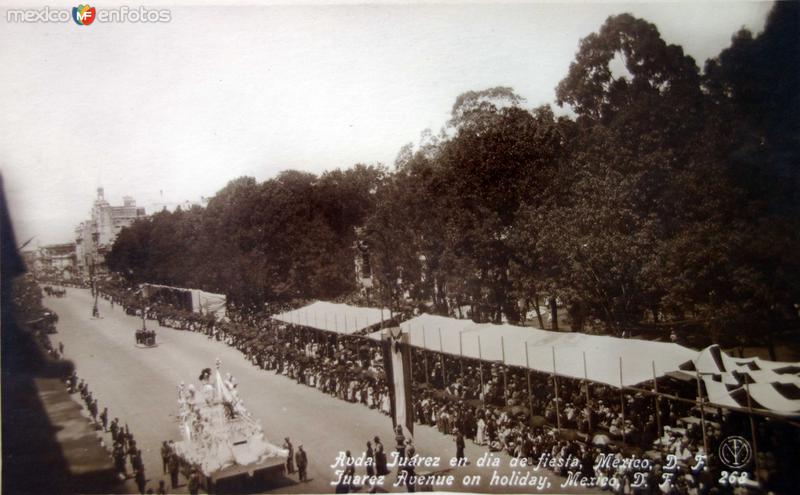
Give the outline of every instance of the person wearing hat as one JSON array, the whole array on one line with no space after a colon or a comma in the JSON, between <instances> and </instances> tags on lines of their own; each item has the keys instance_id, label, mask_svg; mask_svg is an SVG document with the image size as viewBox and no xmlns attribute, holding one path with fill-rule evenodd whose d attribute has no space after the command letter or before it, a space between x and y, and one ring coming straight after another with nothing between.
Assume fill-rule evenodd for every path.
<instances>
[{"instance_id":1,"label":"person wearing hat","mask_svg":"<svg viewBox=\"0 0 800 495\"><path fill-rule=\"evenodd\" d=\"M395 428L396 436L395 434L396 446L396 450L398 454L398 459L401 460L405 457L405 437L403 433L402 427L399 423ZM398 474L400 471L401 465L402 464L398 463Z\"/></svg>"},{"instance_id":2,"label":"person wearing hat","mask_svg":"<svg viewBox=\"0 0 800 495\"><path fill-rule=\"evenodd\" d=\"M415 478L415 463L413 461L407 463L403 468L407 473L405 481L407 492L415 492L416 490L415 486L412 480ZM408 460L412 459L416 454L416 450L411 438L405 440L405 453Z\"/></svg>"},{"instance_id":3,"label":"person wearing hat","mask_svg":"<svg viewBox=\"0 0 800 495\"><path fill-rule=\"evenodd\" d=\"M304 450L302 442L298 442L298 449L296 453L296 462L298 470L299 477L299 481L303 482L307 481L307 469L308 461L306 451Z\"/></svg>"},{"instance_id":4,"label":"person wearing hat","mask_svg":"<svg viewBox=\"0 0 800 495\"><path fill-rule=\"evenodd\" d=\"M112 440L115 442L119 441L118 440L119 426L119 420L115 417L111 422L109 429L111 433Z\"/></svg>"},{"instance_id":5,"label":"person wearing hat","mask_svg":"<svg viewBox=\"0 0 800 495\"><path fill-rule=\"evenodd\" d=\"M114 464L118 472L125 478L127 478L127 472L125 460L125 457L122 446L117 442L114 442L113 453Z\"/></svg>"},{"instance_id":6,"label":"person wearing hat","mask_svg":"<svg viewBox=\"0 0 800 495\"><path fill-rule=\"evenodd\" d=\"M371 441L367 441L366 446L367 448L365 453L367 461L366 462L366 468L367 476L372 478L375 474L375 453Z\"/></svg>"},{"instance_id":7,"label":"person wearing hat","mask_svg":"<svg viewBox=\"0 0 800 495\"><path fill-rule=\"evenodd\" d=\"M170 455L168 463L168 468L170 476L171 484L171 489L176 489L179 484L179 477L180 461L178 455L173 451Z\"/></svg>"},{"instance_id":8,"label":"person wearing hat","mask_svg":"<svg viewBox=\"0 0 800 495\"><path fill-rule=\"evenodd\" d=\"M294 449L289 437L285 437L285 441L282 447L288 451L288 455L286 463L287 474L292 474L295 472L294 465Z\"/></svg>"},{"instance_id":9,"label":"person wearing hat","mask_svg":"<svg viewBox=\"0 0 800 495\"><path fill-rule=\"evenodd\" d=\"M465 456L465 445L464 436L458 428L455 428L454 430L456 446L456 457L460 465Z\"/></svg>"},{"instance_id":10,"label":"person wearing hat","mask_svg":"<svg viewBox=\"0 0 800 495\"><path fill-rule=\"evenodd\" d=\"M375 456L376 472L378 476L383 476L389 473L387 466L387 459L383 444L381 442L378 436L375 436L373 440L375 447Z\"/></svg>"},{"instance_id":11,"label":"person wearing hat","mask_svg":"<svg viewBox=\"0 0 800 495\"><path fill-rule=\"evenodd\" d=\"M102 425L103 430L105 433L108 429L108 410L105 406L103 410L100 414L100 418Z\"/></svg>"},{"instance_id":12,"label":"person wearing hat","mask_svg":"<svg viewBox=\"0 0 800 495\"><path fill-rule=\"evenodd\" d=\"M168 471L168 465L172 450L170 445L167 441L163 441L160 452L162 459L162 466L163 474L166 474Z\"/></svg>"},{"instance_id":13,"label":"person wearing hat","mask_svg":"<svg viewBox=\"0 0 800 495\"><path fill-rule=\"evenodd\" d=\"M146 486L146 479L143 467L140 467L135 470L135 481L140 494L144 495Z\"/></svg>"},{"instance_id":14,"label":"person wearing hat","mask_svg":"<svg viewBox=\"0 0 800 495\"><path fill-rule=\"evenodd\" d=\"M345 453L345 468L343 478L343 480L347 480L346 483L347 491L352 492L356 491L356 487L353 481L355 474L355 464L352 457L351 451L347 450Z\"/></svg>"},{"instance_id":15,"label":"person wearing hat","mask_svg":"<svg viewBox=\"0 0 800 495\"><path fill-rule=\"evenodd\" d=\"M190 495L196 495L199 493L200 481L199 474L197 468L193 468L190 475L188 482L188 487Z\"/></svg>"}]
</instances>

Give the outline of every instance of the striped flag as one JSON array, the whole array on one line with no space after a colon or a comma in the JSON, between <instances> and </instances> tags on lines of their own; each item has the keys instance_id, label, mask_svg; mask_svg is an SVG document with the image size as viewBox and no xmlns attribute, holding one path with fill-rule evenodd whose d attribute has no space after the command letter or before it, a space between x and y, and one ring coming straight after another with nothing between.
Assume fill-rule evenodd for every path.
<instances>
[{"instance_id":1,"label":"striped flag","mask_svg":"<svg viewBox=\"0 0 800 495\"><path fill-rule=\"evenodd\" d=\"M412 386L411 364L410 347L408 343L408 334L400 332L399 328L387 329L383 331L382 342L384 367L389 388L392 420L393 426L402 425L406 438L413 438L414 417L411 386Z\"/></svg>"},{"instance_id":2,"label":"striped flag","mask_svg":"<svg viewBox=\"0 0 800 495\"><path fill-rule=\"evenodd\" d=\"M697 373L698 379L702 379L706 390L705 396L712 404L742 408L751 408L766 409L776 413L788 416L800 416L800 363L769 361L757 357L745 358L738 358L727 355L718 345L714 344L699 352L696 358L680 367L684 371Z\"/></svg>"}]
</instances>

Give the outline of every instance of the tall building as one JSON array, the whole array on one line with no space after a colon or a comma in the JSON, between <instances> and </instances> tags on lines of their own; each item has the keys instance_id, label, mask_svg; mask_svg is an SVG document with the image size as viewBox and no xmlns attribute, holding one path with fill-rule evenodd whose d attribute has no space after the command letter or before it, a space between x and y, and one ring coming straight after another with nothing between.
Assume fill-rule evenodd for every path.
<instances>
[{"instance_id":1,"label":"tall building","mask_svg":"<svg viewBox=\"0 0 800 495\"><path fill-rule=\"evenodd\" d=\"M97 188L97 195L91 211L91 218L78 225L75 230L75 236L77 264L78 271L83 278L89 278L94 270L98 272L105 271L104 267L105 257L122 228L129 226L137 219L145 217L145 208L137 207L134 199L128 196L124 197L122 206L112 206L104 197L104 188Z\"/></svg>"}]
</instances>

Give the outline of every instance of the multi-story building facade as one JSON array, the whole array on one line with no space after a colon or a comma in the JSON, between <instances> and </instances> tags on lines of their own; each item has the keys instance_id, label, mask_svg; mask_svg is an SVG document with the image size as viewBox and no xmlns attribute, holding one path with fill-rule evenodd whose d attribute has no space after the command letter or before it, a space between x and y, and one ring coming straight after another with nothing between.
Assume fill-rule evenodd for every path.
<instances>
[{"instance_id":1,"label":"multi-story building facade","mask_svg":"<svg viewBox=\"0 0 800 495\"><path fill-rule=\"evenodd\" d=\"M77 275L77 260L76 245L73 243L63 243L43 246L22 252L23 257L28 271L37 277L44 277L51 280L70 281Z\"/></svg>"},{"instance_id":2,"label":"multi-story building facade","mask_svg":"<svg viewBox=\"0 0 800 495\"><path fill-rule=\"evenodd\" d=\"M137 206L135 200L129 196L123 197L123 206L112 206L104 197L104 188L98 188L97 193L91 212L91 218L78 225L75 230L75 237L77 269L82 278L87 279L94 273L104 272L105 257L122 228L129 226L137 219L145 217L145 209Z\"/></svg>"},{"instance_id":3,"label":"multi-story building facade","mask_svg":"<svg viewBox=\"0 0 800 495\"><path fill-rule=\"evenodd\" d=\"M63 243L44 246L40 247L37 263L37 270L43 275L50 276L57 279L68 281L75 276L77 260L76 247L75 243Z\"/></svg>"}]
</instances>

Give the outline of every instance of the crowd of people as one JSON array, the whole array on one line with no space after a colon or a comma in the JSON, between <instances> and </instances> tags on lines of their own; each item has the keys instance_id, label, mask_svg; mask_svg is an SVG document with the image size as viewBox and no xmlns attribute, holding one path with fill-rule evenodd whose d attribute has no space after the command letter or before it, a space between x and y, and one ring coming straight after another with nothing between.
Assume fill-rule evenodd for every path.
<instances>
[{"instance_id":1,"label":"crowd of people","mask_svg":"<svg viewBox=\"0 0 800 495\"><path fill-rule=\"evenodd\" d=\"M108 408L104 407L100 412L97 398L94 397L87 382L78 378L77 372L73 372L66 380L67 391L71 394L79 393L90 419L104 433L109 432L112 440L111 455L115 467L122 479L134 479L140 494L153 493L152 490L146 491L147 481L141 448L138 447L133 434L127 424L122 425L117 416L110 420ZM163 485L158 493L165 493Z\"/></svg>"},{"instance_id":2,"label":"crowd of people","mask_svg":"<svg viewBox=\"0 0 800 495\"><path fill-rule=\"evenodd\" d=\"M484 362L413 348L413 407L416 423L434 426L443 434L466 438L477 447L535 461L544 454L592 459L601 454L640 456L654 462L645 486L634 487L634 471L605 472L624 493L705 493L713 483L711 473L720 472L713 455L722 439L732 434L749 437L750 433L740 414L714 410L707 412L704 435L693 383L667 383L658 385L685 400L666 400L641 391L622 390L586 381L558 377L496 363ZM276 323L267 317L269 310L261 313L230 313L227 322L153 303L146 308L146 316L165 326L197 332L239 349L252 364L333 396L390 414L389 390L384 375L380 343L362 336L342 336L301 326ZM768 480L771 473L763 467L771 464L762 461L761 480ZM696 459L706 460L702 470L691 471ZM268 308L276 312L286 308Z\"/></svg>"},{"instance_id":3,"label":"crowd of people","mask_svg":"<svg viewBox=\"0 0 800 495\"><path fill-rule=\"evenodd\" d=\"M111 417L107 407L102 407L85 380L79 378L75 370L64 379L66 389L69 394L78 394L88 416L101 432L110 434L111 444L109 455L122 480L133 479L141 494L152 493L166 494L168 490L163 480L159 480L157 491L147 487L147 479L141 450L127 424L123 425L118 417ZM42 306L40 297L31 297L31 294L16 294L19 299L27 299L27 312L25 316L29 324L28 328L37 346L46 358L56 361L64 358L64 344L60 341L55 344L48 335L56 333L54 327L59 317L52 311ZM62 297L64 289L47 286L42 290L34 282L23 289L32 293L39 290L52 297ZM29 318L39 314L51 317ZM193 489L189 479L190 493L198 493ZM31 302L36 300L38 304Z\"/></svg>"},{"instance_id":4,"label":"crowd of people","mask_svg":"<svg viewBox=\"0 0 800 495\"><path fill-rule=\"evenodd\" d=\"M44 293L48 295L48 296L60 298L64 297L66 293L66 290L62 288L56 288L49 286L45 286L43 289Z\"/></svg>"},{"instance_id":5,"label":"crowd of people","mask_svg":"<svg viewBox=\"0 0 800 495\"><path fill-rule=\"evenodd\" d=\"M155 493L162 495L169 491L164 479L159 479L156 491L148 487L148 480L145 474L145 468L142 456L142 450L126 422L123 426L118 417L111 419L107 407L99 410L98 401L90 390L88 384L83 379L79 379L77 373L73 372L66 380L67 389L70 394L79 393L90 418L103 433L109 433L111 438L111 455L114 465L122 480L134 479L140 494L151 494ZM161 451L164 462L164 474L169 473L171 484L170 489L177 489L180 485L180 461L166 442ZM188 470L187 483L191 495L199 493L200 481L197 470Z\"/></svg>"}]
</instances>

